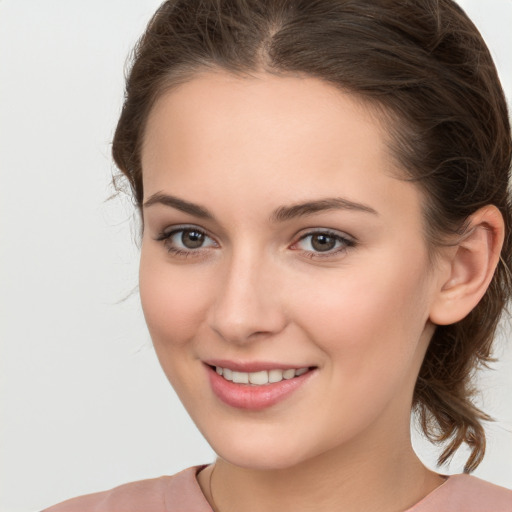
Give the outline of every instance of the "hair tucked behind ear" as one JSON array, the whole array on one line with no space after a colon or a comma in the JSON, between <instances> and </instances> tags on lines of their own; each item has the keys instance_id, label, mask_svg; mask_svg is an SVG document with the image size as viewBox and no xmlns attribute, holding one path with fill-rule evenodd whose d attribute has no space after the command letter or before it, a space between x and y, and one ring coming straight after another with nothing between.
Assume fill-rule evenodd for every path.
<instances>
[{"instance_id":1,"label":"hair tucked behind ear","mask_svg":"<svg viewBox=\"0 0 512 512\"><path fill-rule=\"evenodd\" d=\"M316 77L359 96L379 108L388 124L391 152L408 178L418 183L426 195L425 219L426 236L433 249L448 234L459 231L468 217L482 206L493 203L504 217L507 233L499 265L489 289L477 307L463 320L453 325L438 327L430 344L415 388L413 405L418 413L424 431L431 440L447 443L439 461L447 461L463 442L472 449L465 471L472 471L483 458L486 440L481 422L490 418L473 405L472 377L478 367L489 362L495 329L511 290L509 267L512 251L508 180L512 149L506 102L491 56L475 26L452 0L169 0L160 7L134 51L132 68L127 79L125 104L114 136L113 151L115 162L130 182L137 205L141 206L143 195L140 153L146 119L154 102L164 91L190 79L196 73L210 69L223 69L240 75L262 71L277 74L296 74Z\"/></svg>"}]
</instances>

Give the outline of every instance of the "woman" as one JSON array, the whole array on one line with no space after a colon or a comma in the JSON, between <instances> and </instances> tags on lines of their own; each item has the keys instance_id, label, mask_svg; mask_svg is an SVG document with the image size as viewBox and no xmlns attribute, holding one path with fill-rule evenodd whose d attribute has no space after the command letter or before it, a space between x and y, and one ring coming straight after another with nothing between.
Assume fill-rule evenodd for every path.
<instances>
[{"instance_id":1,"label":"woman","mask_svg":"<svg viewBox=\"0 0 512 512\"><path fill-rule=\"evenodd\" d=\"M486 452L482 421L489 418L472 404L471 373L489 358L495 328L510 292L511 218L507 188L512 150L506 104L492 59L475 27L451 0L398 1L176 0L163 3L138 45L113 146L114 159L130 183L143 220L140 289L145 317L162 367L194 421L219 456L213 465L72 500L48 510L196 510L200 511L261 510L512 510L512 492L466 475L447 477L424 468L411 447L409 429L411 411L418 415L426 436L445 445L438 461L445 463L464 442L471 448L465 471L471 473Z\"/></svg>"}]
</instances>

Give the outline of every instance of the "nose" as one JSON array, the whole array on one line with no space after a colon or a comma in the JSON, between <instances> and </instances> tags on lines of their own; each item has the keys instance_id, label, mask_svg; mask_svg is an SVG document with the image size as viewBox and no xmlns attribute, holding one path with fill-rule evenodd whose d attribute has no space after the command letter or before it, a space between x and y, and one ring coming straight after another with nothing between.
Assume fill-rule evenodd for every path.
<instances>
[{"instance_id":1,"label":"nose","mask_svg":"<svg viewBox=\"0 0 512 512\"><path fill-rule=\"evenodd\" d=\"M247 252L245 254L233 255L217 277L219 284L216 288L217 294L212 303L208 318L210 327L222 339L231 343L242 344L269 337L277 334L285 328L287 322L286 313L279 300L278 283L279 270L269 261Z\"/></svg>"}]
</instances>

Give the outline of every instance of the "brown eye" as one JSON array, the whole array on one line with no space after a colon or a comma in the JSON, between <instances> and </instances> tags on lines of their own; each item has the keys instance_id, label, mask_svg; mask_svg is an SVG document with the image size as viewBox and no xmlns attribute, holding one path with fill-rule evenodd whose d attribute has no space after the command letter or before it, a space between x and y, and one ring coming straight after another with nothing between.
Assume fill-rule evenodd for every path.
<instances>
[{"instance_id":1,"label":"brown eye","mask_svg":"<svg viewBox=\"0 0 512 512\"><path fill-rule=\"evenodd\" d=\"M334 237L324 233L320 233L311 235L311 246L315 251L322 252L329 251L335 248L337 240Z\"/></svg>"},{"instance_id":2,"label":"brown eye","mask_svg":"<svg viewBox=\"0 0 512 512\"><path fill-rule=\"evenodd\" d=\"M190 229L187 229L182 231L181 237L181 241L184 247L191 249L195 249L200 247L204 244L205 237L204 233L199 231Z\"/></svg>"},{"instance_id":3,"label":"brown eye","mask_svg":"<svg viewBox=\"0 0 512 512\"><path fill-rule=\"evenodd\" d=\"M197 255L201 254L205 250L218 247L218 243L199 228L191 227L181 227L179 228L162 232L155 240L162 242L167 251L172 254L182 256L186 255L189 256L193 254Z\"/></svg>"},{"instance_id":4,"label":"brown eye","mask_svg":"<svg viewBox=\"0 0 512 512\"><path fill-rule=\"evenodd\" d=\"M302 238L291 247L296 250L299 249L311 258L323 256L334 256L345 251L349 248L353 247L357 244L352 238L342 233L318 230L313 232L308 233L301 237Z\"/></svg>"}]
</instances>

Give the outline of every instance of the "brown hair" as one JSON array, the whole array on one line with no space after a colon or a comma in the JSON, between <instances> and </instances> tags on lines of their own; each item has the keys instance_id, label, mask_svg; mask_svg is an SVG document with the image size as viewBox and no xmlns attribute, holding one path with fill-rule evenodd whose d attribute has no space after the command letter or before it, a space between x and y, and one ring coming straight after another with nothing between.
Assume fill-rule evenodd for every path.
<instances>
[{"instance_id":1,"label":"brown hair","mask_svg":"<svg viewBox=\"0 0 512 512\"><path fill-rule=\"evenodd\" d=\"M462 232L466 219L482 205L495 204L504 216L507 233L500 261L491 284L483 299L468 316L456 324L437 327L420 371L412 401L425 434L431 441L447 443L438 463L445 463L464 441L472 450L464 470L471 472L481 461L485 451L485 436L481 421L491 419L473 404L472 376L478 367L491 361L491 348L496 327L512 288L508 270L512 249L508 178L511 161L511 137L506 103L492 58L479 32L459 6L451 0L170 0L160 6L134 51L132 68L127 79L125 101L113 142L113 157L130 183L137 206L141 206L143 194L140 152L146 120L153 104L164 91L191 79L198 72L221 69L242 75L260 70L275 74L303 74L316 77L361 97L384 111L392 141L391 148L402 169L425 191L427 235L435 248L446 234Z\"/></svg>"}]
</instances>

